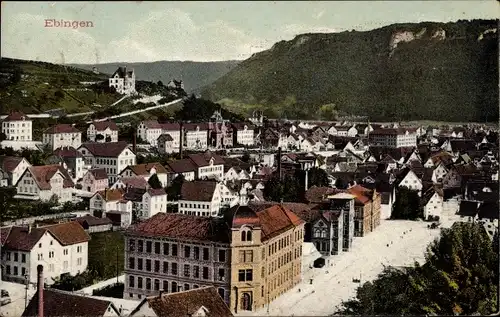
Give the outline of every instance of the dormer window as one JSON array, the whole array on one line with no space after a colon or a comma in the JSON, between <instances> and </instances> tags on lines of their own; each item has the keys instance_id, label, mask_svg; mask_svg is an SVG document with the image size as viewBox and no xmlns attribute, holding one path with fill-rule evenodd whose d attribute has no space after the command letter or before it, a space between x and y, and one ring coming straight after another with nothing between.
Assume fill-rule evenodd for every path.
<instances>
[{"instance_id":1,"label":"dormer window","mask_svg":"<svg viewBox=\"0 0 500 317\"><path fill-rule=\"evenodd\" d=\"M241 241L243 242L247 242L252 241L252 233L250 229L247 228L241 231Z\"/></svg>"}]
</instances>

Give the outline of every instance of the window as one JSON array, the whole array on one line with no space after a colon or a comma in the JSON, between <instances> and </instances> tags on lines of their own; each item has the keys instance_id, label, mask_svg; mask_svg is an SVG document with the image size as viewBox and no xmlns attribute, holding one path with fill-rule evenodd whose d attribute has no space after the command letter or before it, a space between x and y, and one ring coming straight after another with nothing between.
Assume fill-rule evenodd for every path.
<instances>
[{"instance_id":1,"label":"window","mask_svg":"<svg viewBox=\"0 0 500 317\"><path fill-rule=\"evenodd\" d=\"M63 264L64 271L65 270L69 269L68 268L68 261L64 261Z\"/></svg>"},{"instance_id":2,"label":"window","mask_svg":"<svg viewBox=\"0 0 500 317\"><path fill-rule=\"evenodd\" d=\"M178 291L178 287L176 282L172 282L171 284L172 292L176 292Z\"/></svg>"},{"instance_id":3,"label":"window","mask_svg":"<svg viewBox=\"0 0 500 317\"><path fill-rule=\"evenodd\" d=\"M190 256L190 252L191 250L189 246L185 246L184 249L184 256L185 258L189 258Z\"/></svg>"},{"instance_id":4,"label":"window","mask_svg":"<svg viewBox=\"0 0 500 317\"><path fill-rule=\"evenodd\" d=\"M81 257L77 259L77 265L80 266L82 265L82 258Z\"/></svg>"},{"instance_id":5,"label":"window","mask_svg":"<svg viewBox=\"0 0 500 317\"><path fill-rule=\"evenodd\" d=\"M54 256L54 251L49 251L49 258L53 258ZM15 255L17 255L16 253Z\"/></svg>"},{"instance_id":6,"label":"window","mask_svg":"<svg viewBox=\"0 0 500 317\"><path fill-rule=\"evenodd\" d=\"M17 277L18 273L18 268L19 267L15 266L13 268L13 275L16 275Z\"/></svg>"},{"instance_id":7,"label":"window","mask_svg":"<svg viewBox=\"0 0 500 317\"><path fill-rule=\"evenodd\" d=\"M39 261L43 260L43 254L41 253L38 254L38 259Z\"/></svg>"},{"instance_id":8,"label":"window","mask_svg":"<svg viewBox=\"0 0 500 317\"><path fill-rule=\"evenodd\" d=\"M194 267L193 265L193 274L194 278L199 278L199 274L200 272L199 268L201 267L195 265Z\"/></svg>"},{"instance_id":9,"label":"window","mask_svg":"<svg viewBox=\"0 0 500 317\"><path fill-rule=\"evenodd\" d=\"M223 268L219 268L218 271L218 275L219 281L224 281L225 279L225 270Z\"/></svg>"},{"instance_id":10,"label":"window","mask_svg":"<svg viewBox=\"0 0 500 317\"><path fill-rule=\"evenodd\" d=\"M82 251L82 246L77 246L77 253L81 253Z\"/></svg>"},{"instance_id":11,"label":"window","mask_svg":"<svg viewBox=\"0 0 500 317\"><path fill-rule=\"evenodd\" d=\"M152 251L152 242L150 241L146 241L146 251L147 253L151 253Z\"/></svg>"},{"instance_id":12,"label":"window","mask_svg":"<svg viewBox=\"0 0 500 317\"><path fill-rule=\"evenodd\" d=\"M135 269L135 258L131 257L129 257L129 269Z\"/></svg>"},{"instance_id":13,"label":"window","mask_svg":"<svg viewBox=\"0 0 500 317\"><path fill-rule=\"evenodd\" d=\"M154 272L160 272L160 262L159 260L155 260L154 265Z\"/></svg>"},{"instance_id":14,"label":"window","mask_svg":"<svg viewBox=\"0 0 500 317\"><path fill-rule=\"evenodd\" d=\"M226 251L224 250L219 250L219 262L225 262L226 260Z\"/></svg>"},{"instance_id":15,"label":"window","mask_svg":"<svg viewBox=\"0 0 500 317\"><path fill-rule=\"evenodd\" d=\"M203 267L203 270L202 275L203 279L209 279L209 268L207 267Z\"/></svg>"},{"instance_id":16,"label":"window","mask_svg":"<svg viewBox=\"0 0 500 317\"><path fill-rule=\"evenodd\" d=\"M21 271L22 276L25 276L26 274L26 269L27 268L23 267L22 266Z\"/></svg>"},{"instance_id":17,"label":"window","mask_svg":"<svg viewBox=\"0 0 500 317\"><path fill-rule=\"evenodd\" d=\"M160 289L160 281L157 279L155 279L154 282L154 289L155 291L159 291Z\"/></svg>"},{"instance_id":18,"label":"window","mask_svg":"<svg viewBox=\"0 0 500 317\"><path fill-rule=\"evenodd\" d=\"M135 280L134 276L129 276L129 286L130 288L134 288L135 286Z\"/></svg>"},{"instance_id":19,"label":"window","mask_svg":"<svg viewBox=\"0 0 500 317\"><path fill-rule=\"evenodd\" d=\"M150 259L146 259L146 271L151 271L152 269L151 265L151 261Z\"/></svg>"},{"instance_id":20,"label":"window","mask_svg":"<svg viewBox=\"0 0 500 317\"><path fill-rule=\"evenodd\" d=\"M225 290L222 288L218 288L218 293L224 301L225 298Z\"/></svg>"},{"instance_id":21,"label":"window","mask_svg":"<svg viewBox=\"0 0 500 317\"><path fill-rule=\"evenodd\" d=\"M155 242L155 252L156 254L160 254L160 250L161 246L160 242Z\"/></svg>"},{"instance_id":22,"label":"window","mask_svg":"<svg viewBox=\"0 0 500 317\"><path fill-rule=\"evenodd\" d=\"M42 243L39 243L38 247L41 248L42 247Z\"/></svg>"},{"instance_id":23,"label":"window","mask_svg":"<svg viewBox=\"0 0 500 317\"><path fill-rule=\"evenodd\" d=\"M240 262L244 263L247 262L253 262L253 251L251 250L246 250L244 251L239 251L239 254Z\"/></svg>"},{"instance_id":24,"label":"window","mask_svg":"<svg viewBox=\"0 0 500 317\"><path fill-rule=\"evenodd\" d=\"M186 264L184 266L184 277L190 277L190 265Z\"/></svg>"},{"instance_id":25,"label":"window","mask_svg":"<svg viewBox=\"0 0 500 317\"><path fill-rule=\"evenodd\" d=\"M167 243L163 243L163 254L165 255L169 255L169 244Z\"/></svg>"},{"instance_id":26,"label":"window","mask_svg":"<svg viewBox=\"0 0 500 317\"><path fill-rule=\"evenodd\" d=\"M11 259L11 252L7 252L7 260L10 261Z\"/></svg>"},{"instance_id":27,"label":"window","mask_svg":"<svg viewBox=\"0 0 500 317\"><path fill-rule=\"evenodd\" d=\"M138 270L143 270L143 259L139 258L137 260L137 264Z\"/></svg>"},{"instance_id":28,"label":"window","mask_svg":"<svg viewBox=\"0 0 500 317\"><path fill-rule=\"evenodd\" d=\"M252 281L253 279L253 274L252 269L248 269L244 270L239 270L238 277L239 282Z\"/></svg>"},{"instance_id":29,"label":"window","mask_svg":"<svg viewBox=\"0 0 500 317\"><path fill-rule=\"evenodd\" d=\"M199 260L199 247L195 247L193 248L194 254L194 259Z\"/></svg>"},{"instance_id":30,"label":"window","mask_svg":"<svg viewBox=\"0 0 500 317\"><path fill-rule=\"evenodd\" d=\"M138 288L141 289L143 288L143 279L142 277L138 277L137 280Z\"/></svg>"},{"instance_id":31,"label":"window","mask_svg":"<svg viewBox=\"0 0 500 317\"><path fill-rule=\"evenodd\" d=\"M68 253L68 249L64 249L63 251L63 255L68 255L69 251Z\"/></svg>"},{"instance_id":32,"label":"window","mask_svg":"<svg viewBox=\"0 0 500 317\"><path fill-rule=\"evenodd\" d=\"M171 263L171 271L172 275L177 275L177 263Z\"/></svg>"},{"instance_id":33,"label":"window","mask_svg":"<svg viewBox=\"0 0 500 317\"><path fill-rule=\"evenodd\" d=\"M207 248L203 248L203 259L204 261L208 261L209 259L209 249Z\"/></svg>"},{"instance_id":34,"label":"window","mask_svg":"<svg viewBox=\"0 0 500 317\"><path fill-rule=\"evenodd\" d=\"M177 256L178 251L177 249L177 245L175 244L174 244L172 246L172 256Z\"/></svg>"},{"instance_id":35,"label":"window","mask_svg":"<svg viewBox=\"0 0 500 317\"><path fill-rule=\"evenodd\" d=\"M168 281L164 280L163 282L163 286L162 290L165 292L168 292Z\"/></svg>"},{"instance_id":36,"label":"window","mask_svg":"<svg viewBox=\"0 0 500 317\"><path fill-rule=\"evenodd\" d=\"M10 265L7 265L6 268L6 274L9 275L11 274L11 269Z\"/></svg>"},{"instance_id":37,"label":"window","mask_svg":"<svg viewBox=\"0 0 500 317\"><path fill-rule=\"evenodd\" d=\"M164 274L168 274L168 262L164 261L163 264L163 272Z\"/></svg>"},{"instance_id":38,"label":"window","mask_svg":"<svg viewBox=\"0 0 500 317\"><path fill-rule=\"evenodd\" d=\"M151 290L151 280L150 278L146 278L146 290Z\"/></svg>"},{"instance_id":39,"label":"window","mask_svg":"<svg viewBox=\"0 0 500 317\"><path fill-rule=\"evenodd\" d=\"M143 252L143 240L138 240L138 252Z\"/></svg>"},{"instance_id":40,"label":"window","mask_svg":"<svg viewBox=\"0 0 500 317\"><path fill-rule=\"evenodd\" d=\"M18 253L16 252L14 252L14 261L17 262L18 262Z\"/></svg>"}]
</instances>

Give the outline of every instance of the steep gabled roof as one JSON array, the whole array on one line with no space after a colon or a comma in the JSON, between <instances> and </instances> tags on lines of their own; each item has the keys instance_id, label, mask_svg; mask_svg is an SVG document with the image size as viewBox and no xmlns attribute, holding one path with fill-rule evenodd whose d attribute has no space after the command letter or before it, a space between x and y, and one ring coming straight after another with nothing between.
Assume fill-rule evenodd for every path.
<instances>
[{"instance_id":1,"label":"steep gabled roof","mask_svg":"<svg viewBox=\"0 0 500 317\"><path fill-rule=\"evenodd\" d=\"M98 122L93 122L90 124L94 125L96 131L103 131L107 129L108 128L112 131L117 131L119 130L118 127L114 121L96 121Z\"/></svg>"},{"instance_id":2,"label":"steep gabled roof","mask_svg":"<svg viewBox=\"0 0 500 317\"><path fill-rule=\"evenodd\" d=\"M128 148L128 143L124 141L119 141L117 142L108 142L104 143L96 142L88 142L84 143L80 146L79 150L82 148L86 148L91 154L97 157L118 157L124 150Z\"/></svg>"},{"instance_id":3,"label":"steep gabled roof","mask_svg":"<svg viewBox=\"0 0 500 317\"><path fill-rule=\"evenodd\" d=\"M213 196L217 186L217 182L213 181L203 181L197 180L190 182L183 182L181 189L181 199L191 201L203 201L207 202L212 201Z\"/></svg>"},{"instance_id":4,"label":"steep gabled roof","mask_svg":"<svg viewBox=\"0 0 500 317\"><path fill-rule=\"evenodd\" d=\"M43 298L44 316L66 317L87 316L92 317L105 316L109 307L112 306L118 315L117 309L111 302L93 298L86 296L82 296L54 289L43 289ZM38 291L32 298L22 316L27 317L38 316Z\"/></svg>"},{"instance_id":5,"label":"steep gabled roof","mask_svg":"<svg viewBox=\"0 0 500 317\"><path fill-rule=\"evenodd\" d=\"M13 156L0 156L0 168L4 171L10 173L12 173L14 170L19 164L23 159L23 157Z\"/></svg>"},{"instance_id":6,"label":"steep gabled roof","mask_svg":"<svg viewBox=\"0 0 500 317\"><path fill-rule=\"evenodd\" d=\"M32 177L35 181L38 186L41 190L50 190L51 188L50 181L55 174L60 173L63 177L63 187L66 188L73 187L74 184L71 178L66 169L60 165L54 164L55 165L34 166L28 167L28 169L24 171L23 176L28 172L31 173Z\"/></svg>"},{"instance_id":7,"label":"steep gabled roof","mask_svg":"<svg viewBox=\"0 0 500 317\"><path fill-rule=\"evenodd\" d=\"M58 124L47 129L44 133L47 134L70 133L82 133L78 129L73 126L69 124Z\"/></svg>"}]
</instances>

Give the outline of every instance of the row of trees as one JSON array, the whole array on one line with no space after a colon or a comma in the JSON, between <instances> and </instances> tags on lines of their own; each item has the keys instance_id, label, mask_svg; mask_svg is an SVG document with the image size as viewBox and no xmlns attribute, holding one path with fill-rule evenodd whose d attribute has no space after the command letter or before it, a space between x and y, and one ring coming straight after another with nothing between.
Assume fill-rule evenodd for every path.
<instances>
[{"instance_id":1,"label":"row of trees","mask_svg":"<svg viewBox=\"0 0 500 317\"><path fill-rule=\"evenodd\" d=\"M494 238L493 243L481 224L456 222L451 228L443 229L440 238L430 244L426 253L426 262L421 266L417 263L410 267L399 269L388 267L372 282L367 282L357 289L355 299L343 302L336 315L469 315L474 314L487 315L495 313L498 309L498 284L499 278L498 235Z\"/></svg>"},{"instance_id":2,"label":"row of trees","mask_svg":"<svg viewBox=\"0 0 500 317\"><path fill-rule=\"evenodd\" d=\"M325 186L329 186L328 174L323 169L317 168L310 168L307 172L302 170L296 170L293 175L285 174L280 180L279 175L275 175L267 182L263 193L265 198L270 201L300 202L305 202L305 185L306 173L308 173L308 187L316 186L320 187Z\"/></svg>"}]
</instances>

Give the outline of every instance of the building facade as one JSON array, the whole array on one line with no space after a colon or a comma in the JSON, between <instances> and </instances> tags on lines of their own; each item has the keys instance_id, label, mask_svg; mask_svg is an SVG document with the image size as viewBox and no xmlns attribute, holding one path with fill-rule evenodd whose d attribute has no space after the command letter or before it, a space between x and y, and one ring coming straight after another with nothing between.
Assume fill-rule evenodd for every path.
<instances>
[{"instance_id":1,"label":"building facade","mask_svg":"<svg viewBox=\"0 0 500 317\"><path fill-rule=\"evenodd\" d=\"M69 124L58 124L60 125L53 126L46 130L43 134L43 144L49 146L50 149L53 150L63 147L72 147L76 149L82 144L82 133L76 128Z\"/></svg>"},{"instance_id":2,"label":"building facade","mask_svg":"<svg viewBox=\"0 0 500 317\"><path fill-rule=\"evenodd\" d=\"M109 79L109 87L114 87L117 93L127 95L136 93L135 85L136 79L134 70L128 72L126 67L119 67L115 72Z\"/></svg>"},{"instance_id":3,"label":"building facade","mask_svg":"<svg viewBox=\"0 0 500 317\"><path fill-rule=\"evenodd\" d=\"M384 129L378 129L374 130L369 133L369 144L373 146L382 146L395 148L406 147L413 147L417 146L417 134L414 129L396 128L388 128Z\"/></svg>"},{"instance_id":4,"label":"building facade","mask_svg":"<svg viewBox=\"0 0 500 317\"><path fill-rule=\"evenodd\" d=\"M25 141L32 141L32 121L24 114L20 112L11 112L2 122L2 133L4 133L6 137L6 140Z\"/></svg>"}]
</instances>

